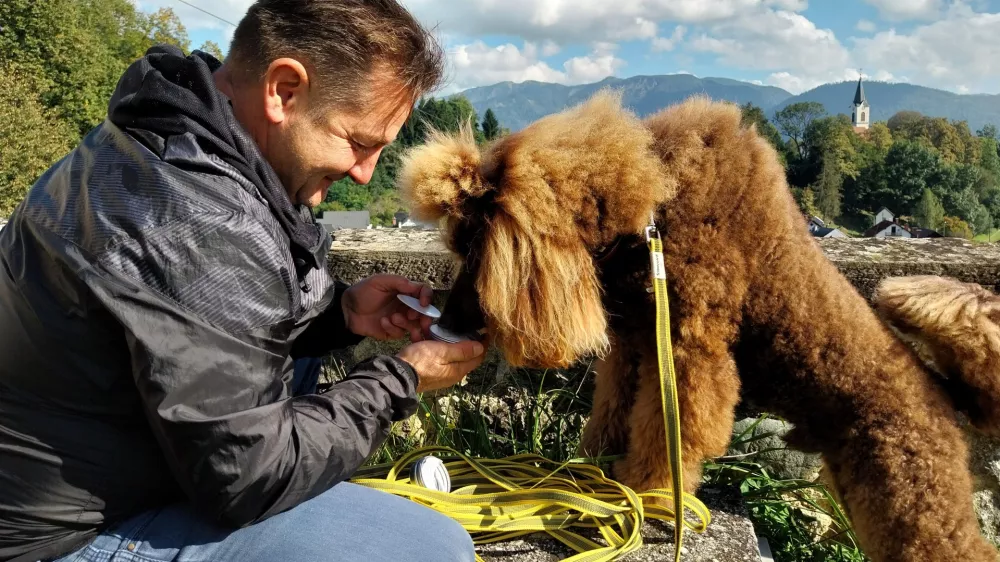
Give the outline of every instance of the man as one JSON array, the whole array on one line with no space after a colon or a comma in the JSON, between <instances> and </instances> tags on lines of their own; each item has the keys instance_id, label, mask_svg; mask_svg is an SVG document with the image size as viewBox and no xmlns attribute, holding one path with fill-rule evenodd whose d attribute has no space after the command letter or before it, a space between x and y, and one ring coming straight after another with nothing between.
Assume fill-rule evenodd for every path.
<instances>
[{"instance_id":1,"label":"man","mask_svg":"<svg viewBox=\"0 0 1000 562\"><path fill-rule=\"evenodd\" d=\"M451 386L480 363L483 351L479 342L448 345L423 338L428 323L398 303L399 292L430 302L430 289L394 276L378 276L349 288L334 284L324 266L329 239L307 209L321 202L331 182L347 176L367 183L382 148L394 139L418 97L435 87L442 75L441 53L423 28L393 0L259 0L239 25L225 65L200 52L188 57L175 48L156 47L126 71L110 101L108 119L39 179L0 235L0 561L210 560L214 561L473 560L472 540L457 523L412 502L344 482L383 443L392 423L415 413L417 392ZM322 355L365 337L400 338L409 333L414 342L394 357L382 356L365 361L326 394L291 395L293 361Z\"/></svg>"}]
</instances>

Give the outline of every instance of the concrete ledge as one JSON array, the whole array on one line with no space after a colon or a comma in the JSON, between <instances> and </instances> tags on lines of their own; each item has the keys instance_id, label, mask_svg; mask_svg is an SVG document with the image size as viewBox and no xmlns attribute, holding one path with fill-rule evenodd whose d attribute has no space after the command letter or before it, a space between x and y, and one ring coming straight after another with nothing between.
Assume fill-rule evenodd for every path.
<instances>
[{"instance_id":1,"label":"concrete ledge","mask_svg":"<svg viewBox=\"0 0 1000 562\"><path fill-rule=\"evenodd\" d=\"M698 493L699 497L711 511L712 521L705 533L699 534L689 531L684 534L682 545L684 560L712 562L762 562L757 538L737 490L722 488L705 488ZM565 559L576 553L547 535L536 535L524 540L508 541L496 544L484 545L478 548L481 557L487 562L554 562ZM642 548L622 558L622 562L646 562L673 560L673 527L657 520L645 524L642 532L643 542ZM590 538L599 538L597 532Z\"/></svg>"},{"instance_id":2,"label":"concrete ledge","mask_svg":"<svg viewBox=\"0 0 1000 562\"><path fill-rule=\"evenodd\" d=\"M975 282L1000 292L1000 244L984 244L949 238L916 240L853 238L849 239L815 239L827 256L866 298L870 298L877 284L885 277L924 274L951 276L967 282ZM394 273L428 284L438 291L448 291L454 282L458 264L449 253L443 243L440 231L424 231L392 229L372 230L337 230L330 252L329 268L334 277L348 283L356 282L375 273Z\"/></svg>"}]
</instances>

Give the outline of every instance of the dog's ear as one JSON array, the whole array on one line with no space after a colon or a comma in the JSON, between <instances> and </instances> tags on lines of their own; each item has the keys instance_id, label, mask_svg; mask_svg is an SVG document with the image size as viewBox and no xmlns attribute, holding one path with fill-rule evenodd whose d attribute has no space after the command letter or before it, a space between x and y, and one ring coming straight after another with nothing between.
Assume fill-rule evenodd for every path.
<instances>
[{"instance_id":1,"label":"dog's ear","mask_svg":"<svg viewBox=\"0 0 1000 562\"><path fill-rule=\"evenodd\" d=\"M399 176L399 187L404 197L410 205L414 216L420 220L437 221L444 217L460 215L463 201L470 197L478 197L491 188L481 175L480 166L482 158L470 128L464 125L458 133L431 132L425 144L412 148L403 155Z\"/></svg>"},{"instance_id":2,"label":"dog's ear","mask_svg":"<svg viewBox=\"0 0 1000 562\"><path fill-rule=\"evenodd\" d=\"M509 363L516 367L526 366L564 369L583 356L593 353L602 354L609 346L606 315L601 300L600 286L592 258L581 243L564 243L506 213L500 213L492 217L482 250L482 257L475 284L489 332Z\"/></svg>"}]
</instances>

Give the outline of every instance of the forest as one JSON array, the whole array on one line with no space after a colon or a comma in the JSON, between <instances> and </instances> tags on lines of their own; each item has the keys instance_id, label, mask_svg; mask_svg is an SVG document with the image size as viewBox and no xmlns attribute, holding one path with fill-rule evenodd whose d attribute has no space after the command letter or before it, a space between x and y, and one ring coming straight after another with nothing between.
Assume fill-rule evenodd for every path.
<instances>
[{"instance_id":1,"label":"forest","mask_svg":"<svg viewBox=\"0 0 1000 562\"><path fill-rule=\"evenodd\" d=\"M803 213L821 218L855 235L872 226L872 217L885 206L905 223L938 231L943 235L969 238L992 232L1000 220L1000 159L996 126L988 125L973 133L965 122L925 116L913 111L899 111L885 122L874 122L868 131L855 132L848 114L829 115L820 103L807 102L790 105L769 118L760 109L749 104L742 105L744 124L754 124L781 154L788 180Z\"/></svg>"}]
</instances>

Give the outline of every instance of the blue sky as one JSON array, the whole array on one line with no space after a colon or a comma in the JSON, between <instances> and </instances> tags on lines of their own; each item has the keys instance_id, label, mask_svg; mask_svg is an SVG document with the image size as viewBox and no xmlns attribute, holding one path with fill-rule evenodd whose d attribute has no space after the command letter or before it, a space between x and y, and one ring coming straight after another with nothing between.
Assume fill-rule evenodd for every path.
<instances>
[{"instance_id":1,"label":"blue sky","mask_svg":"<svg viewBox=\"0 0 1000 562\"><path fill-rule=\"evenodd\" d=\"M1000 0L402 0L425 24L435 27L449 55L447 92L504 81L538 80L571 84L594 82L609 76L625 77L646 74L690 73L699 76L719 76L778 86L796 94L826 82L856 79L860 67L868 79L908 82L963 93L1000 93ZM233 28L176 0L136 0L141 9L152 10L168 5L179 14L195 46L212 39L226 49ZM252 0L186 0L229 21L237 22Z\"/></svg>"}]
</instances>

